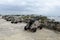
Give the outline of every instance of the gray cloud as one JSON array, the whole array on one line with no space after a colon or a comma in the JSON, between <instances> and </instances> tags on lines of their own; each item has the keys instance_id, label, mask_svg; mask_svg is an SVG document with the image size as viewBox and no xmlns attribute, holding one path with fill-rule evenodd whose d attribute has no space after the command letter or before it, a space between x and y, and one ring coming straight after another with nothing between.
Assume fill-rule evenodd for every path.
<instances>
[{"instance_id":1,"label":"gray cloud","mask_svg":"<svg viewBox=\"0 0 60 40\"><path fill-rule=\"evenodd\" d=\"M10 12L16 11L17 12L18 11L23 12L21 11L26 12L35 12L35 14L37 13L40 14L45 14L46 15L51 14L49 15L56 13L54 14L60 13L59 9L60 11L59 7L60 9L60 0L0 0L0 12L4 11L8 12L6 11L12 11Z\"/></svg>"}]
</instances>

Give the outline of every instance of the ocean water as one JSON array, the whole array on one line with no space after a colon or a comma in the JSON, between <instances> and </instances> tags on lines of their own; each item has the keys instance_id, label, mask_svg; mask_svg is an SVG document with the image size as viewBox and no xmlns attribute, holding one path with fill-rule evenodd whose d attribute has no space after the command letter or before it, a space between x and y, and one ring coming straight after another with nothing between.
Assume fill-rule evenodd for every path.
<instances>
[{"instance_id":1,"label":"ocean water","mask_svg":"<svg viewBox=\"0 0 60 40\"><path fill-rule=\"evenodd\" d=\"M56 16L51 16L47 18L51 19L55 19L55 21L59 21L60 23L60 17Z\"/></svg>"}]
</instances>

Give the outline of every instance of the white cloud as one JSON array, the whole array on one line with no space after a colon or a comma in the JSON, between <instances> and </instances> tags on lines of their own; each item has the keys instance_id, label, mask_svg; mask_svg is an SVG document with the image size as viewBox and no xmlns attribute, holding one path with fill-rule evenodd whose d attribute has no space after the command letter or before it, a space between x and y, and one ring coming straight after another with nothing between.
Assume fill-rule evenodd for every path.
<instances>
[{"instance_id":1,"label":"white cloud","mask_svg":"<svg viewBox=\"0 0 60 40\"><path fill-rule=\"evenodd\" d=\"M52 12L55 8L56 11L55 7L58 6L60 6L60 0L0 0L0 4L9 5L21 6L25 7L26 5L26 8L24 10L26 9L29 10L42 13L43 15L43 13L48 14L48 11L49 13L52 9Z\"/></svg>"}]
</instances>

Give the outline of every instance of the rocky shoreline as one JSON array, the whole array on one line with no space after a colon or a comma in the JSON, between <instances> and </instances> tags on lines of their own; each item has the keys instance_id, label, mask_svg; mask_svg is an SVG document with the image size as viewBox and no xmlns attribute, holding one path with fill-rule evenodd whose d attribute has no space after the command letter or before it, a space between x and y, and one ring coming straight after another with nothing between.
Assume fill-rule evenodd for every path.
<instances>
[{"instance_id":1,"label":"rocky shoreline","mask_svg":"<svg viewBox=\"0 0 60 40\"><path fill-rule=\"evenodd\" d=\"M7 21L1 18L0 21L0 40L60 40L60 33L59 33L55 31L54 31L44 28L41 30L38 29L35 33L30 32L28 31L24 31L24 26L26 26L26 22L25 24L24 22L15 24L13 23L14 24L10 23L12 21Z\"/></svg>"},{"instance_id":2,"label":"rocky shoreline","mask_svg":"<svg viewBox=\"0 0 60 40\"><path fill-rule=\"evenodd\" d=\"M52 30L53 29L54 30L60 31L60 22L59 21L57 21L54 19L49 18L47 16L42 16L41 14L40 16L36 16L36 15L5 15L5 16L2 16L2 19L5 19L6 21L10 21L13 24L14 23L14 24L21 23L23 22L28 24L29 23L29 20L33 20L34 21L38 19L41 20L39 21L41 24L44 25L44 27ZM40 21L41 21L41 22Z\"/></svg>"}]
</instances>

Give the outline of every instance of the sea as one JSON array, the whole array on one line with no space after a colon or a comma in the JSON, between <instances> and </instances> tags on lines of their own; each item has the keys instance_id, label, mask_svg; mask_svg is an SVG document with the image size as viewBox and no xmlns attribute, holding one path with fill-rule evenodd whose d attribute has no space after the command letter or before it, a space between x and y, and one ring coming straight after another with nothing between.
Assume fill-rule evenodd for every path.
<instances>
[{"instance_id":1,"label":"sea","mask_svg":"<svg viewBox=\"0 0 60 40\"><path fill-rule=\"evenodd\" d=\"M49 19L56 19L54 20L60 22L60 16L48 16Z\"/></svg>"}]
</instances>

